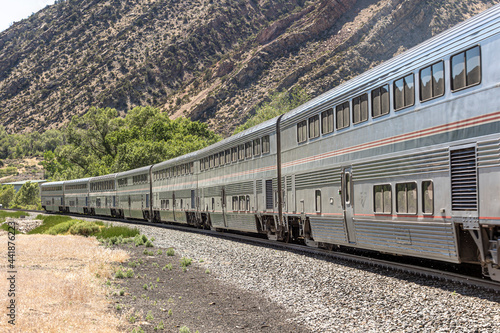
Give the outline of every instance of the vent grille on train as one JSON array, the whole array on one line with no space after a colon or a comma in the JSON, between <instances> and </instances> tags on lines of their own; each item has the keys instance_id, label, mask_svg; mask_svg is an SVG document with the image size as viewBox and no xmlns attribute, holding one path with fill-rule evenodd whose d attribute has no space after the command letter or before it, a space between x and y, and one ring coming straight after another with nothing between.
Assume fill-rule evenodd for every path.
<instances>
[{"instance_id":1,"label":"vent grille on train","mask_svg":"<svg viewBox=\"0 0 500 333\"><path fill-rule=\"evenodd\" d=\"M476 157L475 147L450 151L451 171L452 210L466 210L477 210L477 180Z\"/></svg>"}]
</instances>

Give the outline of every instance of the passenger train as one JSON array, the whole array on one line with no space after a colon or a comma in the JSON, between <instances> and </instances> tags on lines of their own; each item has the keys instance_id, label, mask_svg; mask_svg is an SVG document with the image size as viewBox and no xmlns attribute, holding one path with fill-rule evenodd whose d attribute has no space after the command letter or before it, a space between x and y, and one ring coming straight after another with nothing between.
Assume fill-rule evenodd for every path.
<instances>
[{"instance_id":1,"label":"passenger train","mask_svg":"<svg viewBox=\"0 0 500 333\"><path fill-rule=\"evenodd\" d=\"M500 5L494 7L446 31L302 105L291 111L203 149L161 163L123 172L97 177L41 184L42 208L52 212L66 212L186 224L200 227L265 234L276 241L299 240L310 246L329 248L336 246L350 247L456 263L475 263L481 266L485 276L500 282L500 61Z\"/></svg>"}]
</instances>

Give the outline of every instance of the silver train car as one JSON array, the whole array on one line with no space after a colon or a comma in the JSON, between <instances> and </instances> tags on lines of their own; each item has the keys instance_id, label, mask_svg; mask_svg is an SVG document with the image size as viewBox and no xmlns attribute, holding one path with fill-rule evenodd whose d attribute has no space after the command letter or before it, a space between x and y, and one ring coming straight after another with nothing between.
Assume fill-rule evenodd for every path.
<instances>
[{"instance_id":1,"label":"silver train car","mask_svg":"<svg viewBox=\"0 0 500 333\"><path fill-rule=\"evenodd\" d=\"M500 51L500 5L482 13L335 88L287 113L196 152L154 165L118 174L89 179L87 213L143 219L159 222L173 222L208 228L267 234L268 238L282 241L300 240L308 245L329 248L343 246L456 263L474 263L481 265L485 276L500 282L500 206L497 201L500 193L500 67L495 58ZM64 197L73 197L73 188L63 188L65 181L41 184L42 203L47 211L73 211ZM104 189L96 191L92 184L109 181Z\"/></svg>"}]
</instances>

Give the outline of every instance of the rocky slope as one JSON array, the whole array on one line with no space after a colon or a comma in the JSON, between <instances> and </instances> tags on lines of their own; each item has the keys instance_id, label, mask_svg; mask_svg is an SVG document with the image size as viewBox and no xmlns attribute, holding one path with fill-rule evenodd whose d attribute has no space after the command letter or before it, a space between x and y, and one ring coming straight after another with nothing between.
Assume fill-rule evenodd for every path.
<instances>
[{"instance_id":1,"label":"rocky slope","mask_svg":"<svg viewBox=\"0 0 500 333\"><path fill-rule=\"evenodd\" d=\"M301 85L313 97L491 6L500 0L288 0L76 0L66 0L46 8L0 33L0 122L12 132L41 130L62 126L74 115L85 113L90 106L113 107L123 113L137 105L155 105L175 117L184 115L196 120L207 121L217 132L227 135L250 115L273 92Z\"/></svg>"}]
</instances>

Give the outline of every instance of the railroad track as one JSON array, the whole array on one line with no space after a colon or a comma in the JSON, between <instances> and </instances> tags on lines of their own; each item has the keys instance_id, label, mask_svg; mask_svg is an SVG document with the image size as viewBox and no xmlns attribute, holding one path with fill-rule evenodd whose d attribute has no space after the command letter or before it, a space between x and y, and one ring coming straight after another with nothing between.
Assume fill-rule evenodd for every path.
<instances>
[{"instance_id":1,"label":"railroad track","mask_svg":"<svg viewBox=\"0 0 500 333\"><path fill-rule=\"evenodd\" d=\"M423 276L434 279L448 281L490 290L500 293L500 283L476 277L453 272L450 272L423 266L404 263L400 263L384 259L375 258L370 256L362 255L333 251L297 244L272 241L264 238L254 237L239 233L214 231L195 228L181 225L161 223L155 223L138 220L129 220L103 216L85 216L83 217L113 222L119 222L134 225L142 225L207 235L214 237L224 238L246 243L299 253L313 256L344 261L376 267L396 271L400 271L419 276ZM14 211L23 211L44 214L53 214L44 211L30 210L8 209ZM82 215L67 213L59 213L56 215L66 215L82 219Z\"/></svg>"}]
</instances>

